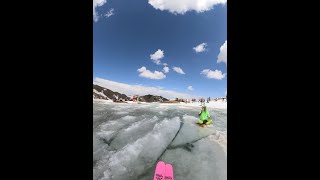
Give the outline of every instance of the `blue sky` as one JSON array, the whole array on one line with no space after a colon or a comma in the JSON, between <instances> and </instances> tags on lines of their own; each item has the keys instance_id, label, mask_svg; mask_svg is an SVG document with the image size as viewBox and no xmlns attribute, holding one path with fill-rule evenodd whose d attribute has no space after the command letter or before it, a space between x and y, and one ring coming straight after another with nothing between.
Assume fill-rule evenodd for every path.
<instances>
[{"instance_id":1,"label":"blue sky","mask_svg":"<svg viewBox=\"0 0 320 180\"><path fill-rule=\"evenodd\" d=\"M137 0L133 1L127 0L94 0L93 37L93 72L94 82L104 83L110 90L121 89L117 92L128 94L129 93L146 93L146 92L157 93L167 91L164 95L175 97L175 92L185 95L207 97L218 97L225 96L227 88L227 58L226 54L227 48L227 6L225 0L208 0L199 7L201 0L187 0L183 1L171 0ZM174 71L174 67L183 71L182 74ZM169 68L169 72L164 72L164 67ZM132 86L136 87L137 92L132 91ZM142 90L145 86L147 90Z\"/></svg>"}]
</instances>

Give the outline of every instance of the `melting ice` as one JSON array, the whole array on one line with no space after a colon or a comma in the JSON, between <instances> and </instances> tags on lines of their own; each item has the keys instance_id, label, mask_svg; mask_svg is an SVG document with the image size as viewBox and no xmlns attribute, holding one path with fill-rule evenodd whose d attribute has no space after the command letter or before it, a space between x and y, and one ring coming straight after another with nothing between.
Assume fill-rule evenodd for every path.
<instances>
[{"instance_id":1,"label":"melting ice","mask_svg":"<svg viewBox=\"0 0 320 180\"><path fill-rule=\"evenodd\" d=\"M144 104L118 104L112 103L94 102L93 107L93 180L152 180L156 163L160 160L172 164L174 171L174 176L176 180L191 180L198 179L205 180L209 179L222 180L227 180L226 172L227 156L226 146L227 142L227 113L226 109L216 109L208 108L214 122L210 127L202 128L197 125L197 117L200 107L194 107L179 105L169 105L156 103Z\"/></svg>"}]
</instances>

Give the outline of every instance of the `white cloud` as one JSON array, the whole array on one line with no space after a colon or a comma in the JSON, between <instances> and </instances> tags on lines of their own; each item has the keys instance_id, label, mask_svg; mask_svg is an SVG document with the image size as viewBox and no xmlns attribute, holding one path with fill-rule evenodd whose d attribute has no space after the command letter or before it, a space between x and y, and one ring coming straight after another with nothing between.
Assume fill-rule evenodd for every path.
<instances>
[{"instance_id":1,"label":"white cloud","mask_svg":"<svg viewBox=\"0 0 320 180\"><path fill-rule=\"evenodd\" d=\"M105 17L109 18L110 16L114 15L114 9L113 8L109 10L105 15Z\"/></svg>"},{"instance_id":2,"label":"white cloud","mask_svg":"<svg viewBox=\"0 0 320 180\"><path fill-rule=\"evenodd\" d=\"M151 72L151 71L146 69L146 67L142 66L144 67L142 67L136 71L140 72L139 76L142 77L150 79L157 79L157 80L166 78L166 74L165 76L162 72L157 71Z\"/></svg>"},{"instance_id":3,"label":"white cloud","mask_svg":"<svg viewBox=\"0 0 320 180\"><path fill-rule=\"evenodd\" d=\"M105 4L106 2L107 4L107 0L93 0L93 19L96 23L98 21L99 17L98 13L96 9L96 8L101 6Z\"/></svg>"},{"instance_id":4,"label":"white cloud","mask_svg":"<svg viewBox=\"0 0 320 180\"><path fill-rule=\"evenodd\" d=\"M206 76L208 78L210 78L220 80L224 78L225 78L226 74L224 73L223 75L222 72L219 70L215 70L213 71L209 69L205 69L199 74L202 74Z\"/></svg>"},{"instance_id":5,"label":"white cloud","mask_svg":"<svg viewBox=\"0 0 320 180\"><path fill-rule=\"evenodd\" d=\"M191 91L193 91L194 90L192 86L188 86L187 89Z\"/></svg>"},{"instance_id":6,"label":"white cloud","mask_svg":"<svg viewBox=\"0 0 320 180\"><path fill-rule=\"evenodd\" d=\"M178 73L181 74L185 74L181 68L179 67L173 67L173 70Z\"/></svg>"},{"instance_id":7,"label":"white cloud","mask_svg":"<svg viewBox=\"0 0 320 180\"><path fill-rule=\"evenodd\" d=\"M165 66L163 69L164 72L167 73L168 73L170 69L168 68L170 67Z\"/></svg>"},{"instance_id":8,"label":"white cloud","mask_svg":"<svg viewBox=\"0 0 320 180\"><path fill-rule=\"evenodd\" d=\"M219 59L217 61L218 63L223 62L227 65L227 39L224 44L220 47L220 52L217 58Z\"/></svg>"},{"instance_id":9,"label":"white cloud","mask_svg":"<svg viewBox=\"0 0 320 180\"><path fill-rule=\"evenodd\" d=\"M169 99L176 98L199 98L198 96L190 95L192 94L181 93L176 91L170 90L165 90L159 87L155 87L138 85L131 85L112 81L100 78L99 79L98 77L94 79L93 83L100 86L104 87L116 92L123 93L127 95L148 95L146 94L158 95Z\"/></svg>"},{"instance_id":10,"label":"white cloud","mask_svg":"<svg viewBox=\"0 0 320 180\"><path fill-rule=\"evenodd\" d=\"M165 66L169 65L167 63L163 63L164 67Z\"/></svg>"},{"instance_id":11,"label":"white cloud","mask_svg":"<svg viewBox=\"0 0 320 180\"><path fill-rule=\"evenodd\" d=\"M206 49L207 45L206 43L202 43L200 44L195 47L192 48L198 53L201 52L205 52L203 51L208 50Z\"/></svg>"},{"instance_id":12,"label":"white cloud","mask_svg":"<svg viewBox=\"0 0 320 180\"><path fill-rule=\"evenodd\" d=\"M199 13L213 9L214 6L220 4L226 4L227 0L148 0L148 3L156 9L162 10L160 11L166 10L174 14L183 14L187 12L188 11L193 11L193 10Z\"/></svg>"},{"instance_id":13,"label":"white cloud","mask_svg":"<svg viewBox=\"0 0 320 180\"><path fill-rule=\"evenodd\" d=\"M150 55L150 59L155 63L158 65L162 64L161 63L160 61L164 56L164 51L160 49L158 49L155 53Z\"/></svg>"}]
</instances>

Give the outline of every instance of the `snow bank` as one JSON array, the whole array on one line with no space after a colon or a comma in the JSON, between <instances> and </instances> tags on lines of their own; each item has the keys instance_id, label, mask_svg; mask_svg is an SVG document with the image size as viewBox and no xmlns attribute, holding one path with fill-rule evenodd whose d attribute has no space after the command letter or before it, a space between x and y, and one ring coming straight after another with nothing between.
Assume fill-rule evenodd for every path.
<instances>
[{"instance_id":1,"label":"snow bank","mask_svg":"<svg viewBox=\"0 0 320 180\"><path fill-rule=\"evenodd\" d=\"M225 101L220 100L218 101L210 101L209 103L205 103L205 107L206 106L210 108L219 109L227 109L227 102ZM163 105L174 106L179 106L196 107L200 107L202 106L200 102L189 103L185 103L181 102L179 103L163 103Z\"/></svg>"},{"instance_id":2,"label":"snow bank","mask_svg":"<svg viewBox=\"0 0 320 180\"><path fill-rule=\"evenodd\" d=\"M108 99L110 100L100 99L93 99L93 102L104 103L113 103L113 100Z\"/></svg>"},{"instance_id":3,"label":"snow bank","mask_svg":"<svg viewBox=\"0 0 320 180\"><path fill-rule=\"evenodd\" d=\"M201 103L200 102L188 103L181 102L177 103L163 103L153 102L155 103L140 102L126 101L126 104L153 104L157 103L161 105L162 106L174 106L191 107L201 107ZM210 101L209 103L205 103L206 106L210 108L219 109L227 109L227 102L222 100L217 100L219 101ZM93 100L94 102L109 103L115 103L111 100L95 99L93 99Z\"/></svg>"}]
</instances>

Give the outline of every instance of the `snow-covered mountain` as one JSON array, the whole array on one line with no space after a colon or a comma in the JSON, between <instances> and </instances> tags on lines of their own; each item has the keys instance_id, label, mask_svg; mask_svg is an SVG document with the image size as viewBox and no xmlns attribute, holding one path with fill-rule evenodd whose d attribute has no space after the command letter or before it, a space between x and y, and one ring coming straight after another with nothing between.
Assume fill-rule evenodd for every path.
<instances>
[{"instance_id":1,"label":"snow-covered mountain","mask_svg":"<svg viewBox=\"0 0 320 180\"><path fill-rule=\"evenodd\" d=\"M115 92L111 90L100 86L95 84L93 84L93 99L104 99L108 100L109 99L114 100L114 99L118 100L122 99L124 100L128 100L132 99L133 96L128 96L124 94L118 93L120 92ZM164 98L165 97L152 95L148 94L150 95L139 96L139 101L144 102L159 102L168 101L168 99Z\"/></svg>"},{"instance_id":2,"label":"snow-covered mountain","mask_svg":"<svg viewBox=\"0 0 320 180\"><path fill-rule=\"evenodd\" d=\"M120 98L123 99L129 99L129 97L128 97L124 94L119 93L103 87L93 84L93 99L106 99L106 100L110 99L114 100L113 99L119 100Z\"/></svg>"}]
</instances>

